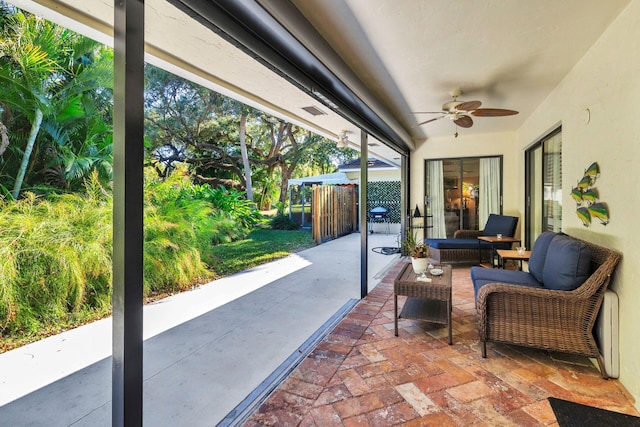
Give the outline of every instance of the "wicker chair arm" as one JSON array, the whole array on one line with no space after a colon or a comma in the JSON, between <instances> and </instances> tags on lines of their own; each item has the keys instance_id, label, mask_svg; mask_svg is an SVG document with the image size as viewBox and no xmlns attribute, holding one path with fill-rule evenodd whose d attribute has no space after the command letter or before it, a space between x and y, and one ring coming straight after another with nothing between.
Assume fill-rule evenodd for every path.
<instances>
[{"instance_id":1,"label":"wicker chair arm","mask_svg":"<svg viewBox=\"0 0 640 427\"><path fill-rule=\"evenodd\" d=\"M454 233L453 238L460 238L469 239L476 238L481 235L482 231L480 230L456 230Z\"/></svg>"}]
</instances>

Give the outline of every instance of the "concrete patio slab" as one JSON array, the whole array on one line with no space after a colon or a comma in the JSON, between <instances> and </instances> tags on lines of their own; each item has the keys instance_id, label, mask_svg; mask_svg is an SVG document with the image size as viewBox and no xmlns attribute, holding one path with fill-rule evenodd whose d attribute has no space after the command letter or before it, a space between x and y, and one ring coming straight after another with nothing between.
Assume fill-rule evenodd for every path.
<instances>
[{"instance_id":1,"label":"concrete patio slab","mask_svg":"<svg viewBox=\"0 0 640 427\"><path fill-rule=\"evenodd\" d=\"M280 260L221 279L195 289L146 305L144 311L144 425L209 426L218 423L350 299L358 299L360 295L360 234L353 234L317 246ZM104 319L0 355L0 424L16 426L107 426L111 424L111 319ZM393 264L399 255L384 255L368 250L369 289L377 284L383 272ZM369 234L369 247L397 247L397 235Z\"/></svg>"}]
</instances>

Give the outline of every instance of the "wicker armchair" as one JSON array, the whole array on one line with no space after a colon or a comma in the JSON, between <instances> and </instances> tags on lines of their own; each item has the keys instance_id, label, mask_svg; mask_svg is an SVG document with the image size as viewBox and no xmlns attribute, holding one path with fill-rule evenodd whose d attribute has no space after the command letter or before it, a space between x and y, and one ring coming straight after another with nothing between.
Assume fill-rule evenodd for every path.
<instances>
[{"instance_id":1,"label":"wicker armchair","mask_svg":"<svg viewBox=\"0 0 640 427\"><path fill-rule=\"evenodd\" d=\"M479 316L479 332L482 351L482 357L486 357L486 342L492 341L576 354L593 358L597 360L603 378L608 378L601 355L593 335L593 328L612 274L621 257L619 253L604 247L580 240L589 247L591 255L591 274L585 282L576 289L568 291L535 288L499 283L486 284L479 289L476 303Z\"/></svg>"}]
</instances>

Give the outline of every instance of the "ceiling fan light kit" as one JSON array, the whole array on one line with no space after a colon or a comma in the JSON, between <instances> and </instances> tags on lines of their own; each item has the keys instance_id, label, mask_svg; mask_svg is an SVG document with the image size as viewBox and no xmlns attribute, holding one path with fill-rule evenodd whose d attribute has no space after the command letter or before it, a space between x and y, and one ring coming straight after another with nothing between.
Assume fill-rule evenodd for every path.
<instances>
[{"instance_id":1,"label":"ceiling fan light kit","mask_svg":"<svg viewBox=\"0 0 640 427\"><path fill-rule=\"evenodd\" d=\"M491 108L480 108L482 102L477 100L467 101L458 101L457 98L462 94L462 90L457 89L450 92L453 100L442 105L442 111L436 112L417 112L414 114L439 114L441 116L421 122L417 126L423 125L446 117L453 121L456 125L464 128L468 128L472 127L474 122L471 116L480 117L497 117L508 116L518 114L518 111L505 109Z\"/></svg>"},{"instance_id":2,"label":"ceiling fan light kit","mask_svg":"<svg viewBox=\"0 0 640 427\"><path fill-rule=\"evenodd\" d=\"M340 148L347 148L348 146L348 133L350 133L346 130L340 130L342 131L338 134L337 141L337 147Z\"/></svg>"}]
</instances>

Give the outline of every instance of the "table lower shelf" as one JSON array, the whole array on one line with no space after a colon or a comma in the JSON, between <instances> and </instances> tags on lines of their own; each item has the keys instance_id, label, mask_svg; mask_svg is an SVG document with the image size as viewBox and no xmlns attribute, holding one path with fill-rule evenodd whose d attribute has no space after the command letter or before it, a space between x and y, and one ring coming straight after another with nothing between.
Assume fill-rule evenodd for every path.
<instances>
[{"instance_id":1,"label":"table lower shelf","mask_svg":"<svg viewBox=\"0 0 640 427\"><path fill-rule=\"evenodd\" d=\"M408 319L421 320L435 323L448 324L448 320L447 305L446 301L430 300L414 297L408 297L400 313L399 318L404 318Z\"/></svg>"}]
</instances>

